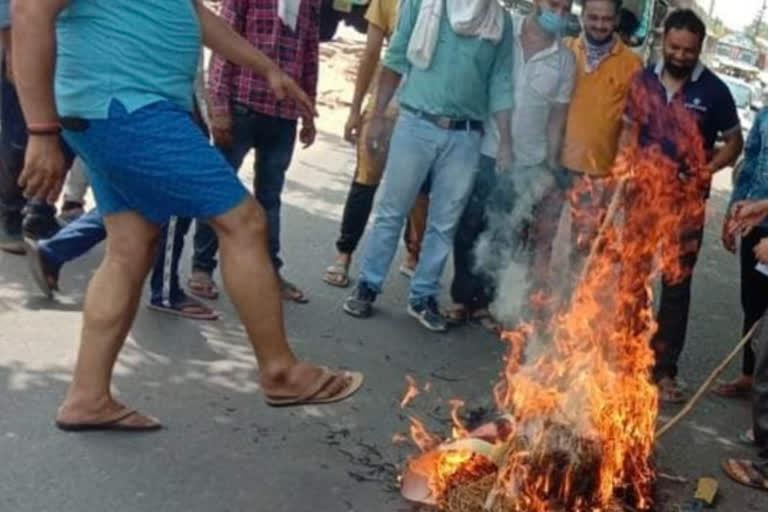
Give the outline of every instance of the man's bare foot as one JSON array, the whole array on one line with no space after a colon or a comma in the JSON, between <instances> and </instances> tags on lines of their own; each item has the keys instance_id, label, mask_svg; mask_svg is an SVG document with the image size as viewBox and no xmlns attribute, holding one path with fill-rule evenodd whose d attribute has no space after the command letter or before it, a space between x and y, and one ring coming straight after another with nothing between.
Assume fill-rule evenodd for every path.
<instances>
[{"instance_id":1,"label":"man's bare foot","mask_svg":"<svg viewBox=\"0 0 768 512\"><path fill-rule=\"evenodd\" d=\"M109 430L118 431L148 431L161 429L162 425L156 418L143 415L110 398L102 401L102 405L95 406L62 404L56 418L56 424L60 429L68 431Z\"/></svg>"},{"instance_id":2,"label":"man's bare foot","mask_svg":"<svg viewBox=\"0 0 768 512\"><path fill-rule=\"evenodd\" d=\"M324 367L319 367L303 362L298 362L288 369L271 376L262 375L262 386L268 404L280 406L293 405L320 404L342 401L354 394L362 385L363 377L361 373L346 371L332 371Z\"/></svg>"}]
</instances>

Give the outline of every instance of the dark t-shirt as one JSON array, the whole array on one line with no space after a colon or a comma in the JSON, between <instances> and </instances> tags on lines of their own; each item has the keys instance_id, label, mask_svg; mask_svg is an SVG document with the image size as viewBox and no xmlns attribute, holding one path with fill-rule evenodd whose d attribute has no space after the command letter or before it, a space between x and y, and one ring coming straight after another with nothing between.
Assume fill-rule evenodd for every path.
<instances>
[{"instance_id":1,"label":"dark t-shirt","mask_svg":"<svg viewBox=\"0 0 768 512\"><path fill-rule=\"evenodd\" d=\"M660 79L661 65L657 64L647 68L637 76L631 85L626 108L626 117L640 124L640 146L645 147L657 144L665 155L682 166L690 165L690 160L700 154L708 160L719 136L740 129L740 121L734 100L726 84L707 68L699 64L690 80L676 93L670 96Z\"/></svg>"}]
</instances>

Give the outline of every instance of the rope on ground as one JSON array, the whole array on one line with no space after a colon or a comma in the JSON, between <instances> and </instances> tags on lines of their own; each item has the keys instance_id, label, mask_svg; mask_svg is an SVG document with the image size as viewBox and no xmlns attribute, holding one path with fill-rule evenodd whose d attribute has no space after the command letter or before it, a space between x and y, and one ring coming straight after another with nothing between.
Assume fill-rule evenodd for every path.
<instances>
[{"instance_id":1,"label":"rope on ground","mask_svg":"<svg viewBox=\"0 0 768 512\"><path fill-rule=\"evenodd\" d=\"M749 343L761 322L756 322L755 324L736 346L733 350L713 371L698 390L680 411L670 420L656 431L656 437L658 440L690 413L694 407L715 381L720 375L742 351L745 346Z\"/></svg>"}]
</instances>

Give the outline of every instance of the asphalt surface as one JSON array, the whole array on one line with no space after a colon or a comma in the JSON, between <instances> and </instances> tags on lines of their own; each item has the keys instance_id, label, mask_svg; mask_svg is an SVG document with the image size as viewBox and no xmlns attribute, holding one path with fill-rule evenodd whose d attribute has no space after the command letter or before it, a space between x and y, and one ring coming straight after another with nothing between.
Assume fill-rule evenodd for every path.
<instances>
[{"instance_id":1,"label":"asphalt surface","mask_svg":"<svg viewBox=\"0 0 768 512\"><path fill-rule=\"evenodd\" d=\"M102 254L99 248L64 269L61 282L64 292L55 303L38 297L23 258L0 253L0 512L166 511L223 512L385 512L414 510L397 494L396 479L401 463L413 448L392 444L393 435L407 430L407 416L399 407L406 373L432 386L432 391L417 398L408 412L419 415L433 428L448 433L448 398L463 397L477 417L490 402L491 384L497 380L503 347L494 337L472 326L436 336L419 327L405 312L407 280L393 271L373 319L362 321L349 318L340 309L347 292L326 286L319 277L332 259L341 210L354 163L354 152L336 136L321 133L315 147L297 154L287 182L284 205L283 241L286 276L306 289L312 303L285 306L287 332L299 354L312 360L362 370L367 378L365 387L353 400L334 406L275 410L265 406L259 390L256 365L231 305L224 298L215 305L225 314L219 322L197 323L141 309L115 374L115 389L124 401L163 420L167 429L151 435L102 434L64 434L51 425L56 408L66 389L76 351L84 286ZM656 461L661 472L685 479L683 483L660 479L658 493L659 511L671 511L692 494L699 476L715 476L721 483L716 510L727 512L768 512L768 495L731 484L718 467L722 457L751 453L735 440L750 424L750 403L707 396L690 417L658 444ZM737 260L718 246L719 224L727 194L727 176L721 176L715 188L705 246L697 269L688 343L682 362L682 376L693 389L737 341L740 324ZM669 417L674 408L661 411Z\"/></svg>"}]
</instances>

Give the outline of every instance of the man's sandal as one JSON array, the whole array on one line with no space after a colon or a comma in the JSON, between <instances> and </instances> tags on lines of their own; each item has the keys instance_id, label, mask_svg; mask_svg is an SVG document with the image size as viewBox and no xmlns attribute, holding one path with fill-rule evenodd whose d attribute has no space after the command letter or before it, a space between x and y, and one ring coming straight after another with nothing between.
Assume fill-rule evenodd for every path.
<instances>
[{"instance_id":1,"label":"man's sandal","mask_svg":"<svg viewBox=\"0 0 768 512\"><path fill-rule=\"evenodd\" d=\"M349 264L345 264L337 262L328 267L323 274L323 280L325 283L338 288L348 288L350 284L349 273Z\"/></svg>"},{"instance_id":2,"label":"man's sandal","mask_svg":"<svg viewBox=\"0 0 768 512\"><path fill-rule=\"evenodd\" d=\"M749 460L728 459L722 462L722 468L727 476L739 484L764 491L768 491L768 468L762 468L754 462Z\"/></svg>"},{"instance_id":3,"label":"man's sandal","mask_svg":"<svg viewBox=\"0 0 768 512\"><path fill-rule=\"evenodd\" d=\"M162 429L162 424L154 418L141 416L135 409L124 408L113 415L113 417L105 421L97 423L70 423L62 422L57 420L55 424L60 430L68 432L110 431L117 432L147 432L156 431ZM125 421L136 416L143 417L149 422L141 425L133 425Z\"/></svg>"},{"instance_id":4,"label":"man's sandal","mask_svg":"<svg viewBox=\"0 0 768 512\"><path fill-rule=\"evenodd\" d=\"M159 304L151 302L147 304L147 308L151 310L175 316L197 320L211 321L219 319L219 313L215 310L211 308L199 301L188 296L182 301L176 303L164 304Z\"/></svg>"},{"instance_id":5,"label":"man's sandal","mask_svg":"<svg viewBox=\"0 0 768 512\"><path fill-rule=\"evenodd\" d=\"M281 397L267 394L265 400L268 405L274 407L281 407L311 405L318 405L336 403L345 400L353 395L360 389L364 380L363 374L359 372L345 371L332 371L325 367L321 367L321 374L315 379L307 384L301 392L294 397ZM334 395L329 397L319 398L319 395L332 384L335 380L340 378L347 379L346 386Z\"/></svg>"},{"instance_id":6,"label":"man's sandal","mask_svg":"<svg viewBox=\"0 0 768 512\"><path fill-rule=\"evenodd\" d=\"M211 276L203 272L193 272L192 276L188 279L187 284L190 293L200 298L210 300L217 300L220 294L219 290L215 282Z\"/></svg>"}]
</instances>

